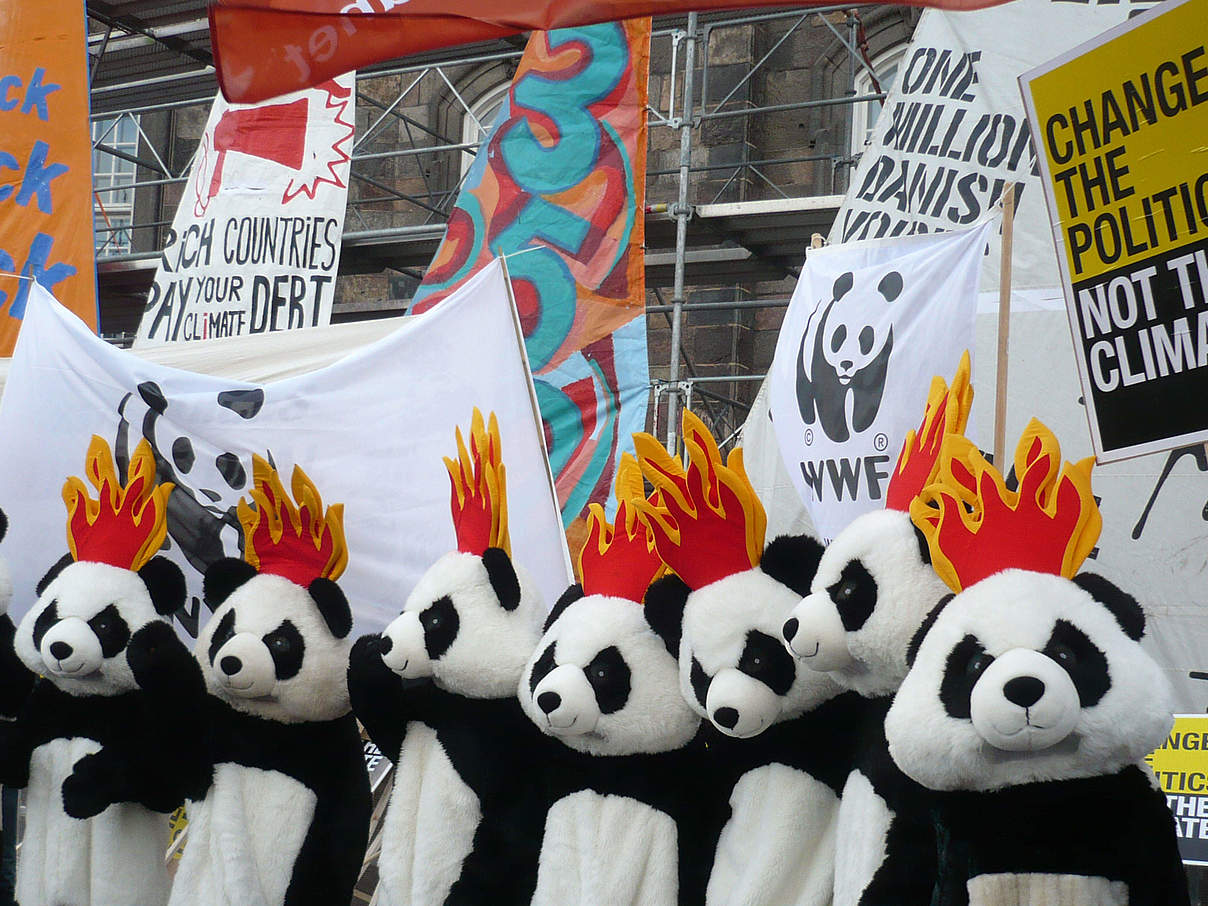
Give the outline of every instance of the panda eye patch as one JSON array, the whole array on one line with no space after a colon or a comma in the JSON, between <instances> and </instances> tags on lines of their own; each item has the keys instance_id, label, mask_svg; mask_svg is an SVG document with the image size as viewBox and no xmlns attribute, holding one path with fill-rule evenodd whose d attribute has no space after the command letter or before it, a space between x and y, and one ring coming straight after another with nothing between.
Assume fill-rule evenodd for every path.
<instances>
[{"instance_id":1,"label":"panda eye patch","mask_svg":"<svg viewBox=\"0 0 1208 906\"><path fill-rule=\"evenodd\" d=\"M860 630L873 612L877 599L877 586L875 580L859 560L853 560L844 567L837 582L828 587L827 592L839 613L845 631L854 632Z\"/></svg>"},{"instance_id":2,"label":"panda eye patch","mask_svg":"<svg viewBox=\"0 0 1208 906\"><path fill-rule=\"evenodd\" d=\"M846 325L840 324L836 329L832 335L831 342L832 351L836 353L839 351L846 339Z\"/></svg>"},{"instance_id":3,"label":"panda eye patch","mask_svg":"<svg viewBox=\"0 0 1208 906\"><path fill-rule=\"evenodd\" d=\"M57 609L57 599L53 599L50 603L35 620L32 633L32 640L35 648L40 648L43 637L59 620Z\"/></svg>"},{"instance_id":4,"label":"panda eye patch","mask_svg":"<svg viewBox=\"0 0 1208 906\"><path fill-rule=\"evenodd\" d=\"M959 719L971 719L970 699L973 688L993 659L985 650L983 645L973 635L966 635L949 653L940 689L940 697L947 715Z\"/></svg>"},{"instance_id":5,"label":"panda eye patch","mask_svg":"<svg viewBox=\"0 0 1208 906\"><path fill-rule=\"evenodd\" d=\"M181 436L174 441L172 447L172 455L175 466L182 474L190 472L194 464L195 456L192 444L188 437Z\"/></svg>"},{"instance_id":6,"label":"panda eye patch","mask_svg":"<svg viewBox=\"0 0 1208 906\"><path fill-rule=\"evenodd\" d=\"M113 657L125 648L130 638L130 630L114 604L110 604L88 621L89 626L100 641L102 652L105 657Z\"/></svg>"},{"instance_id":7,"label":"panda eye patch","mask_svg":"<svg viewBox=\"0 0 1208 906\"><path fill-rule=\"evenodd\" d=\"M436 659L443 655L452 645L458 633L459 625L459 616L450 597L444 595L420 613L419 617L424 633L426 651L431 659Z\"/></svg>"},{"instance_id":8,"label":"panda eye patch","mask_svg":"<svg viewBox=\"0 0 1208 906\"><path fill-rule=\"evenodd\" d=\"M557 666L555 656L556 641L549 644L534 665L530 677L530 693L535 693L537 687L544 678Z\"/></svg>"},{"instance_id":9,"label":"panda eye patch","mask_svg":"<svg viewBox=\"0 0 1208 906\"><path fill-rule=\"evenodd\" d=\"M225 452L216 457L215 464L217 470L229 487L236 490L243 488L246 484L246 472L237 455L229 452Z\"/></svg>"},{"instance_id":10,"label":"panda eye patch","mask_svg":"<svg viewBox=\"0 0 1208 906\"><path fill-rule=\"evenodd\" d=\"M223 616L215 630L208 648L208 654L209 660L212 666L218 652L234 634L234 626L236 618L235 612L232 608Z\"/></svg>"},{"instance_id":11,"label":"panda eye patch","mask_svg":"<svg viewBox=\"0 0 1208 906\"><path fill-rule=\"evenodd\" d=\"M263 641L269 651L275 666L276 673L278 680L287 680L297 675L301 668L305 651L305 643L299 631L289 620L284 620L279 627L263 637Z\"/></svg>"},{"instance_id":12,"label":"panda eye patch","mask_svg":"<svg viewBox=\"0 0 1208 906\"><path fill-rule=\"evenodd\" d=\"M781 642L758 630L752 630L748 632L743 652L738 663L738 670L762 682L778 695L786 695L791 688L796 675L793 659Z\"/></svg>"},{"instance_id":13,"label":"panda eye patch","mask_svg":"<svg viewBox=\"0 0 1208 906\"><path fill-rule=\"evenodd\" d=\"M1082 707L1091 707L1099 702L1111 686L1107 660L1102 651L1079 629L1071 623L1058 619L1048 642L1042 653L1058 663L1069 675L1077 689Z\"/></svg>"},{"instance_id":14,"label":"panda eye patch","mask_svg":"<svg viewBox=\"0 0 1208 906\"><path fill-rule=\"evenodd\" d=\"M690 675L690 682L695 695L702 708L707 708L706 700L711 679L694 655L691 660Z\"/></svg>"},{"instance_id":15,"label":"panda eye patch","mask_svg":"<svg viewBox=\"0 0 1208 906\"><path fill-rule=\"evenodd\" d=\"M593 689L597 702L602 714L614 713L622 708L628 700L631 688L631 675L630 670L619 650L614 646L610 646L597 653L587 666L584 671Z\"/></svg>"}]
</instances>

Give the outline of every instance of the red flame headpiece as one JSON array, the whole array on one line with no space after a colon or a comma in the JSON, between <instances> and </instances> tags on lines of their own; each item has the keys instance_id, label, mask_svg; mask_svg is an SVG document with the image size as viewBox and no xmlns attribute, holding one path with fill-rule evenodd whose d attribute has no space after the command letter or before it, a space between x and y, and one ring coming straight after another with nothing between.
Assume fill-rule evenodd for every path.
<instances>
[{"instance_id":1,"label":"red flame headpiece","mask_svg":"<svg viewBox=\"0 0 1208 906\"><path fill-rule=\"evenodd\" d=\"M624 453L617 471L615 490L618 506L614 524L608 525L602 505L594 504L589 505L588 536L580 554L579 571L585 593L625 598L640 603L648 587L666 567L657 550L648 515L634 504L634 500L646 500L640 466L630 454Z\"/></svg>"},{"instance_id":2,"label":"red flame headpiece","mask_svg":"<svg viewBox=\"0 0 1208 906\"><path fill-rule=\"evenodd\" d=\"M451 490L451 513L459 551L480 556L489 547L498 547L511 554L506 502L506 471L501 459L501 443L496 415L492 413L485 427L482 414L476 406L473 411L468 452L459 426L456 431L458 458L454 460L446 457L444 461L450 476Z\"/></svg>"}]
</instances>

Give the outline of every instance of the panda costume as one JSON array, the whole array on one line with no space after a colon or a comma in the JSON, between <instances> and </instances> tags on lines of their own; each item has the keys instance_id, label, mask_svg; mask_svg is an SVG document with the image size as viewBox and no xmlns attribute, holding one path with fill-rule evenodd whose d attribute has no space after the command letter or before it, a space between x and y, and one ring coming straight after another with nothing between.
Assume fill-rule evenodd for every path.
<instances>
[{"instance_id":1,"label":"panda costume","mask_svg":"<svg viewBox=\"0 0 1208 906\"><path fill-rule=\"evenodd\" d=\"M172 888L171 906L323 906L350 902L366 849L371 802L359 731L350 710L345 675L353 615L336 581L348 563L340 504L325 510L316 489L300 468L293 468L291 501L275 469L259 456L253 458L254 509L241 501L238 513L244 528L244 560L222 559L206 570L203 590L213 614L197 639L196 652L209 694L200 708L212 778L204 792L188 802L189 836Z\"/></svg>"},{"instance_id":2,"label":"panda costume","mask_svg":"<svg viewBox=\"0 0 1208 906\"><path fill-rule=\"evenodd\" d=\"M724 465L715 441L698 417L685 410L682 433L689 458L687 471L650 435L634 436L642 468L660 495L661 506L647 505L659 553L678 576L662 580L648 594L648 603L683 614L678 655L681 694L698 716L708 719L705 733L718 788L727 791L712 821L717 844L706 901L731 906L757 906L768 903L822 906L831 902L839 794L853 763L852 734L844 721L857 698L825 675L799 667L778 639L783 622L809 586L822 546L808 537L780 537L764 548L765 514L743 470L741 449L733 451Z\"/></svg>"},{"instance_id":3,"label":"panda costume","mask_svg":"<svg viewBox=\"0 0 1208 906\"><path fill-rule=\"evenodd\" d=\"M617 474L618 514L610 527L599 504L590 507L588 536L580 556L581 585L573 585L560 599L547 619L546 630L522 676L518 693L522 708L535 725L566 747L536 770L551 805L536 833L544 833L533 906L572 906L603 903L664 905L702 903L714 841L708 837L708 804L713 790L703 770L705 754L698 732L700 721L678 692L679 613L660 612L658 602L640 603L651 582L664 568L646 521L633 506L633 500L644 495L637 461L625 453Z\"/></svg>"},{"instance_id":4,"label":"panda costume","mask_svg":"<svg viewBox=\"0 0 1208 906\"><path fill-rule=\"evenodd\" d=\"M155 462L148 445L139 445L129 463L125 485L119 480L108 444L94 435L88 451L87 474L99 496L94 501L80 478L69 478L62 492L68 511L68 552L37 585L38 600L15 629L15 651L32 676L39 676L13 721L0 724L0 783L25 788L26 826L17 864L16 901L25 906L161 906L167 901L169 883L163 859L169 837L166 813L176 808L199 781L199 770L186 753L178 762L163 757L163 739L182 735L192 715L177 708L200 690L200 677L165 617L184 604L185 582L178 567L155 554L164 539L168 485L155 485Z\"/></svg>"},{"instance_id":5,"label":"panda costume","mask_svg":"<svg viewBox=\"0 0 1208 906\"><path fill-rule=\"evenodd\" d=\"M1143 758L1162 745L1170 731L1172 691L1163 671L1141 647L1146 617L1137 602L1106 579L1091 574L1073 575L1096 542L1101 523L1090 485L1090 460L1056 469L1061 455L1051 434L1033 420L1015 456L1020 492L1007 491L1000 476L963 437L947 440L941 481L929 489L916 513L938 566L956 593L935 609L911 646L912 666L885 719L890 753L903 771L936 793L936 820L941 846L935 906L1141 906L1186 906L1189 900L1171 812Z\"/></svg>"},{"instance_id":6,"label":"panda costume","mask_svg":"<svg viewBox=\"0 0 1208 906\"><path fill-rule=\"evenodd\" d=\"M909 505L936 472L942 438L948 433L963 430L972 404L969 355L965 352L950 387L940 376L933 379L921 427L908 435L887 489L886 510L867 513L852 521L827 547L821 558L808 595L797 604L783 626L783 639L789 650L809 669L826 672L843 687L858 693L861 699L851 700L847 723L852 727L859 757L844 785L839 817L834 893L835 906L909 906L929 904L934 879L935 851L928 793L900 771L890 760L883 725L892 697L907 672L906 653L912 637L928 613L949 590L931 565L927 543L911 522Z\"/></svg>"},{"instance_id":7,"label":"panda costume","mask_svg":"<svg viewBox=\"0 0 1208 906\"><path fill-rule=\"evenodd\" d=\"M354 646L347 670L354 711L377 746L395 763L394 786L383 822L377 901L382 906L427 906L444 903L527 903L533 894L544 804L519 778L535 778L545 754L557 745L535 731L515 695L523 670L540 637L545 606L533 578L511 560L507 526L506 485L497 420L492 413L488 426L475 408L468 451L457 429L458 460L445 459L452 487L451 506L457 547L431 566L405 600L401 613L381 634L362 637ZM517 833L516 829L535 825L536 834Z\"/></svg>"}]
</instances>

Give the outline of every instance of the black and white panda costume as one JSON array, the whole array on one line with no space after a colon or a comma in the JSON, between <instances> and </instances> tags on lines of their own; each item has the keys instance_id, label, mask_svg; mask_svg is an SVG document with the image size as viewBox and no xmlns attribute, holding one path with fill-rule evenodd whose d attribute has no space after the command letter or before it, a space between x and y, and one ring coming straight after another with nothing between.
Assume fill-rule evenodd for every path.
<instances>
[{"instance_id":1,"label":"black and white panda costume","mask_svg":"<svg viewBox=\"0 0 1208 906\"><path fill-rule=\"evenodd\" d=\"M296 494L301 482L314 494L301 509L302 535L291 535L290 504L274 470L260 457L253 457L257 510L239 506L245 533L245 557L257 559L259 568L244 560L223 559L207 568L203 589L212 616L197 639L196 653L209 693L200 707L203 744L213 773L205 790L188 803L188 840L172 887L171 906L218 904L266 906L325 906L349 901L363 862L372 808L359 731L350 710L346 677L353 614L335 579L345 566L340 507L325 511L309 480L295 467L293 482ZM317 549L310 518L323 521L322 538L332 539L332 552ZM265 529L274 519L283 526L278 547ZM296 509L292 529L299 531Z\"/></svg>"},{"instance_id":2,"label":"black and white panda costume","mask_svg":"<svg viewBox=\"0 0 1208 906\"><path fill-rule=\"evenodd\" d=\"M199 776L187 753L178 763L163 756L164 738L178 738L191 718L176 709L200 688L200 678L166 618L185 603L185 582L178 566L153 554L164 538L167 486L154 486L154 462L145 444L135 451L124 487L117 478L109 446L95 436L89 449L89 473L98 491L99 504L92 502L80 479L69 479L63 494L69 510L69 553L51 568L37 586L38 599L15 628L15 652L32 676L39 676L13 722L0 723L0 783L25 788L26 827L18 857L16 899L23 906L163 906L170 886L163 859L169 836L165 814L178 807Z\"/></svg>"},{"instance_id":3,"label":"black and white panda costume","mask_svg":"<svg viewBox=\"0 0 1208 906\"><path fill-rule=\"evenodd\" d=\"M779 537L763 549L764 512L742 469L740 449L723 465L715 443L700 420L685 410L683 426L691 463L685 473L650 435L634 436L644 472L660 493L672 519L662 519L651 509L658 552L679 577L660 580L648 593L648 602L677 602L682 615L682 637L677 651L681 694L697 714L710 722L705 729L716 786L728 791L728 804L715 811L713 832L718 840L706 900L718 904L829 904L832 896L838 798L853 762L853 737L846 719L857 696L847 694L828 676L800 667L779 641L783 622L808 588L823 547L805 536ZM732 493L725 512L726 530L708 520L709 498L723 500ZM730 551L709 546L728 534Z\"/></svg>"},{"instance_id":4,"label":"black and white panda costume","mask_svg":"<svg viewBox=\"0 0 1208 906\"><path fill-rule=\"evenodd\" d=\"M907 670L907 649L920 624L949 589L932 567L927 542L910 520L909 505L938 467L939 448L945 434L963 429L972 403L968 353L964 354L950 389L942 378L934 378L920 430L909 434L887 491L887 509L861 515L842 530L823 552L808 595L793 608L781 631L784 642L804 666L825 673L863 699L846 698L850 710L844 722L851 726L857 754L854 768L844 785L838 821L834 906L929 905L935 870L935 841L931 825L929 794L892 764L884 734L884 717Z\"/></svg>"},{"instance_id":5,"label":"black and white panda costume","mask_svg":"<svg viewBox=\"0 0 1208 906\"><path fill-rule=\"evenodd\" d=\"M1162 745L1170 729L1172 693L1164 673L1139 644L1146 624L1137 601L1100 576L1082 574L1072 580L1013 568L984 579L938 607L912 647L912 666L885 720L890 752L901 769L936 792L936 819L942 845L935 906L990 906L1048 904L1067 906L1185 906L1189 900L1170 809L1142 758Z\"/></svg>"},{"instance_id":6,"label":"black and white panda costume","mask_svg":"<svg viewBox=\"0 0 1208 906\"><path fill-rule=\"evenodd\" d=\"M534 777L542 748L552 748L525 716L515 695L521 674L539 639L546 608L535 581L508 553L504 481L497 422L492 414L488 430L476 409L471 430L471 452L467 454L458 429L459 462L447 460L453 485L452 512L459 548L442 556L426 572L405 600L401 614L379 635L363 636L354 646L347 671L353 709L374 742L395 764L394 786L383 822L377 901L382 906L423 906L445 903L527 903L532 894L541 836L515 833L512 828L532 825L532 809L543 813L544 805L521 778ZM485 513L486 525L474 521Z\"/></svg>"}]
</instances>

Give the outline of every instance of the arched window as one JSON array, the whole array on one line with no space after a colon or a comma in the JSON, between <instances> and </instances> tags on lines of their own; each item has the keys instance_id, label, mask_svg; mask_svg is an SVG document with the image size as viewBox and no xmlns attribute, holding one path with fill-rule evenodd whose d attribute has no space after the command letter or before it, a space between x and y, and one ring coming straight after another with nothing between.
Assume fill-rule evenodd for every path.
<instances>
[{"instance_id":1,"label":"arched window","mask_svg":"<svg viewBox=\"0 0 1208 906\"><path fill-rule=\"evenodd\" d=\"M852 155L860 155L870 141L883 108L884 102L862 102L855 106L853 114L852 145ZM888 94L895 85L900 65L909 44L901 43L879 54L872 60L872 67L876 73L881 91ZM860 67L857 71L855 79L855 89L856 97L876 93L872 78L866 69Z\"/></svg>"},{"instance_id":2,"label":"arched window","mask_svg":"<svg viewBox=\"0 0 1208 906\"><path fill-rule=\"evenodd\" d=\"M507 81L499 84L482 93L470 106L469 111L463 116L461 134L461 143L480 143L485 140L494 124L496 118L506 99L511 82ZM473 162L476 153L473 149L463 152L461 159L461 172L463 176Z\"/></svg>"}]
</instances>

